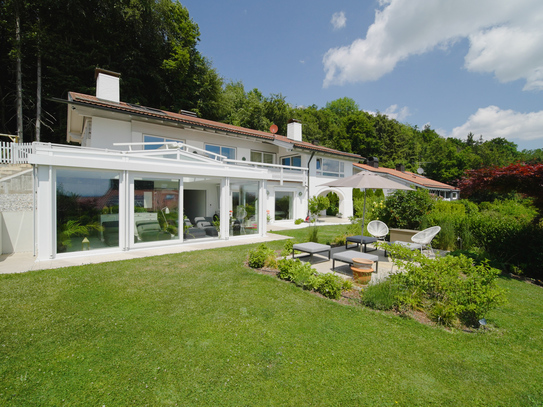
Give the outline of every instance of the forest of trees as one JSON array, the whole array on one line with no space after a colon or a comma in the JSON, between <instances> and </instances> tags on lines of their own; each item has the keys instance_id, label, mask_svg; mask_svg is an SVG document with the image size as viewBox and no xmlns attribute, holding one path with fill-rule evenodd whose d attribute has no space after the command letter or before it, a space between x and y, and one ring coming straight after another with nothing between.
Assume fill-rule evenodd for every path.
<instances>
[{"instance_id":1,"label":"forest of trees","mask_svg":"<svg viewBox=\"0 0 543 407\"><path fill-rule=\"evenodd\" d=\"M224 80L197 48L200 33L197 23L191 20L187 8L172 0L68 0L61 2L54 0L29 1L21 0L0 0L0 64L4 68L0 80L0 133L20 135L25 143L36 140L58 142L65 141L66 106L50 99L55 98L65 99L69 90L90 94L95 93L94 68L99 67L121 73L121 97L123 101L174 111L182 109L195 112L200 117L265 131L274 123L279 127L278 134L286 134L287 121L293 117L303 122L303 136L306 141L368 157L378 157L382 166L392 167L403 163L412 172L421 166L429 178L454 184L467 170L506 165L520 161L536 163L543 162L543 150L518 151L516 144L501 138L484 141L480 135L467 134L464 140L440 137L430 126L423 128L400 122L380 113L371 114L361 110L354 100L346 98L331 101L324 106L293 107L280 93L265 96L257 89L246 91L243 83Z\"/></svg>"}]
</instances>

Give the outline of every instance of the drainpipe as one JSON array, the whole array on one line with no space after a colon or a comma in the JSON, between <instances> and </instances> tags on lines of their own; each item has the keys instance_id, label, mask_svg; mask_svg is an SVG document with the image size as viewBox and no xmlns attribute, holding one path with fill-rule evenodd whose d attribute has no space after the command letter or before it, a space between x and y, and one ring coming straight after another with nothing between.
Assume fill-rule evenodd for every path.
<instances>
[{"instance_id":1,"label":"drainpipe","mask_svg":"<svg viewBox=\"0 0 543 407\"><path fill-rule=\"evenodd\" d=\"M308 170L307 181L307 186L308 198L309 200L310 188L310 164L315 154L315 151L313 151L308 162L307 166ZM307 216L309 216L309 208L308 206L307 212Z\"/></svg>"}]
</instances>

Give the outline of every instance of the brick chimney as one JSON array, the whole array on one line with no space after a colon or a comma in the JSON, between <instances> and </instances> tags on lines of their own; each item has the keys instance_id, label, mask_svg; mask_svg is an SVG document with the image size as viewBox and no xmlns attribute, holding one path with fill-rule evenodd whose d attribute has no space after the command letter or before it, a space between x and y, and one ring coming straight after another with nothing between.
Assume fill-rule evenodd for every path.
<instances>
[{"instance_id":1,"label":"brick chimney","mask_svg":"<svg viewBox=\"0 0 543 407\"><path fill-rule=\"evenodd\" d=\"M367 165L368 165L375 168L379 168L379 161L378 157L368 157L367 160Z\"/></svg>"},{"instance_id":2,"label":"brick chimney","mask_svg":"<svg viewBox=\"0 0 543 407\"><path fill-rule=\"evenodd\" d=\"M291 119L288 121L287 130L287 138L288 138L294 141L302 141L302 123L299 121L295 119Z\"/></svg>"},{"instance_id":3,"label":"brick chimney","mask_svg":"<svg viewBox=\"0 0 543 407\"><path fill-rule=\"evenodd\" d=\"M96 89L96 97L100 99L117 103L121 102L120 101L120 73L118 73L98 68L95 69Z\"/></svg>"}]
</instances>

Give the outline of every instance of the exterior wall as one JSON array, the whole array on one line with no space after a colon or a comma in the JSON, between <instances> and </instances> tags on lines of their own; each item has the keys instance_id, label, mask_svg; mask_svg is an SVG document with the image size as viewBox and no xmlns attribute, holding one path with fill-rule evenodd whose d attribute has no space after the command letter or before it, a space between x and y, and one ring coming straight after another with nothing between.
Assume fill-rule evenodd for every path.
<instances>
[{"instance_id":1,"label":"exterior wall","mask_svg":"<svg viewBox=\"0 0 543 407\"><path fill-rule=\"evenodd\" d=\"M293 209L294 215L293 219L307 217L307 201L309 197L335 192L340 198L339 212L345 217L353 216L352 197L352 188L328 188L321 185L334 179L333 177L317 176L316 162L317 158L328 158L344 162L344 177L352 176L353 171L352 160L343 160L339 157L326 156L316 153L311 160L311 151L290 150L250 138L232 137L208 131L189 129L178 126L149 123L137 120L125 121L93 117L92 122L92 134L89 146L95 148L126 149L126 146L113 146L113 143L142 143L146 135L182 141L193 147L204 149L207 144L236 148L236 159L242 161L251 161L251 151L257 151L275 154L275 164L281 164L282 157L301 156L301 167L309 167L308 189L299 183L279 185L275 182L269 182L265 202L273 222L275 220L275 191L292 191L294 195ZM215 212L215 208L208 206L206 216L212 216ZM143 149L143 146L134 146L133 149Z\"/></svg>"},{"instance_id":2,"label":"exterior wall","mask_svg":"<svg viewBox=\"0 0 543 407\"><path fill-rule=\"evenodd\" d=\"M310 197L315 196L325 196L330 192L335 192L338 196L340 200L339 205L339 213L341 213L343 218L347 218L354 215L352 200L352 188L341 188L325 186L321 185L332 181L337 178L321 176L317 177L316 160L317 155L315 155L310 165L309 174L310 172ZM338 160L344 162L345 169L344 178L353 175L353 170L352 161L342 160Z\"/></svg>"},{"instance_id":3,"label":"exterior wall","mask_svg":"<svg viewBox=\"0 0 543 407\"><path fill-rule=\"evenodd\" d=\"M114 146L113 143L127 143L132 142L131 125L129 122L108 119L97 117L92 118L92 129L90 147L97 148L119 149L123 150L126 148L119 146Z\"/></svg>"},{"instance_id":4,"label":"exterior wall","mask_svg":"<svg viewBox=\"0 0 543 407\"><path fill-rule=\"evenodd\" d=\"M33 252L33 211L25 211L23 212L6 212L0 213L0 244L1 254L8 254L18 252Z\"/></svg>"}]
</instances>

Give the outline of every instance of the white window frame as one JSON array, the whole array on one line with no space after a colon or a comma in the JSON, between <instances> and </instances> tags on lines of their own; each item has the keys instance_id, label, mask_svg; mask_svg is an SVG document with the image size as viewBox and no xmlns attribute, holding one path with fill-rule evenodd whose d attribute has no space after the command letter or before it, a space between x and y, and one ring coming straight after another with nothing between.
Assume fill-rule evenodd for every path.
<instances>
[{"instance_id":1,"label":"white window frame","mask_svg":"<svg viewBox=\"0 0 543 407\"><path fill-rule=\"evenodd\" d=\"M232 158L227 158L235 160L237 156L237 150L235 147L218 145L216 144L210 144L206 143L204 146L204 150L208 151L210 153L214 154L218 154L222 156L228 157L227 154L223 154L223 149L230 149L234 151L234 157ZM207 150L207 146L214 147L218 147L219 149L219 153L212 151Z\"/></svg>"},{"instance_id":2,"label":"white window frame","mask_svg":"<svg viewBox=\"0 0 543 407\"><path fill-rule=\"evenodd\" d=\"M281 157L281 165L283 165L295 167L300 167L301 169L302 163L302 157L300 154L296 154L296 155L285 156ZM292 161L292 160L297 157L301 158L300 159L300 165L292 165L294 164ZM290 164L286 164L282 161L286 159L290 159L291 160L291 163Z\"/></svg>"},{"instance_id":3,"label":"white window frame","mask_svg":"<svg viewBox=\"0 0 543 407\"><path fill-rule=\"evenodd\" d=\"M276 154L274 153L262 151L255 150L251 150L250 152L251 156L251 161L254 162L259 162L265 164L275 164L276 160ZM264 154L270 155L272 158L272 162L270 163L265 163L263 160ZM253 161L252 156L254 154L260 154L260 161Z\"/></svg>"},{"instance_id":4,"label":"white window frame","mask_svg":"<svg viewBox=\"0 0 543 407\"><path fill-rule=\"evenodd\" d=\"M345 163L340 160L336 160L327 158L319 157L316 161L316 172L317 176L328 177L339 178L343 178L345 175ZM324 171L324 162L325 160L337 162L339 171Z\"/></svg>"}]
</instances>

